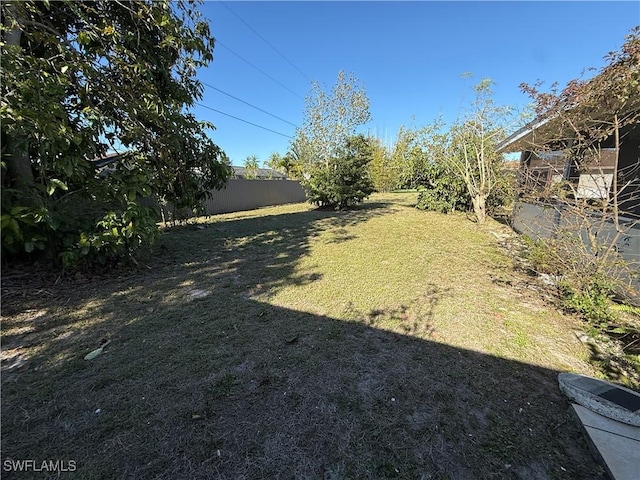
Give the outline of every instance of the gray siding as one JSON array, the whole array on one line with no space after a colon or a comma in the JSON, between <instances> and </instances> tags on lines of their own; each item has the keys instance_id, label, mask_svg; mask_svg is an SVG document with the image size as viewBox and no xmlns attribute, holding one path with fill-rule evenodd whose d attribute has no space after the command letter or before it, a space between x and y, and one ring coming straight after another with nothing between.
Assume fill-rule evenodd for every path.
<instances>
[{"instance_id":1,"label":"gray siding","mask_svg":"<svg viewBox=\"0 0 640 480\"><path fill-rule=\"evenodd\" d=\"M584 243L588 244L587 236L583 227L576 223L576 219L563 211L561 206L556 205L548 206L524 202L517 202L511 219L513 228L519 233L524 234L533 239L553 237L558 229L580 232ZM620 222L625 232L617 239L616 248L623 259L630 265L632 270L636 272L640 272L640 223L630 218L621 217ZM616 233L615 227L612 222L604 221L598 232L598 237L604 243L613 238ZM637 275L632 282L637 294L630 300L635 304L640 305L640 279ZM594 216L594 226L598 217Z\"/></svg>"}]
</instances>

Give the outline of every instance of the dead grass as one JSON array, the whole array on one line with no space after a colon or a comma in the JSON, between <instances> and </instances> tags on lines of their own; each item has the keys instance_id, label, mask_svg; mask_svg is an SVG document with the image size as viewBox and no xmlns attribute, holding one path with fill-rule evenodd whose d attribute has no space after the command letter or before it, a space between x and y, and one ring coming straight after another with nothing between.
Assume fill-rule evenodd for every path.
<instances>
[{"instance_id":1,"label":"dead grass","mask_svg":"<svg viewBox=\"0 0 640 480\"><path fill-rule=\"evenodd\" d=\"M62 474L62 478L258 479L263 478L339 479L603 478L603 471L595 464L557 386L558 371L592 372L585 349L573 333L580 325L553 309L498 245L497 237L509 233L495 221L482 228L462 216L425 213L412 208L416 193L380 195L350 212L326 212L301 204L216 216L166 231L145 267L118 276L55 281L14 278L3 279L2 374L2 459L75 460L77 471ZM89 362L83 356L110 338L104 354ZM5 478L43 478L43 472L31 475L2 471Z\"/></svg>"}]
</instances>

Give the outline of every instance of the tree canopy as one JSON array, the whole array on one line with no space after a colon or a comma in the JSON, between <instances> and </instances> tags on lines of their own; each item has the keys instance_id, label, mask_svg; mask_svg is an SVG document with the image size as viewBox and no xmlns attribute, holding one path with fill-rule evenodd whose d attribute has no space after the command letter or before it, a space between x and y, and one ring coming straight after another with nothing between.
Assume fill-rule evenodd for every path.
<instances>
[{"instance_id":1,"label":"tree canopy","mask_svg":"<svg viewBox=\"0 0 640 480\"><path fill-rule=\"evenodd\" d=\"M330 91L326 91L318 82L312 82L311 90L305 101L305 108L302 127L297 131L294 141L294 149L298 151L304 163L308 164L318 162L328 163L346 143L347 138L355 134L356 128L370 121L369 101L364 88L354 74L340 71L335 84Z\"/></svg>"},{"instance_id":2,"label":"tree canopy","mask_svg":"<svg viewBox=\"0 0 640 480\"><path fill-rule=\"evenodd\" d=\"M153 215L136 200L154 195L179 207L198 208L210 189L221 188L231 172L225 154L204 132L213 125L199 121L188 110L203 93L195 72L213 60L214 41L207 22L199 15L196 2L102 0L93 2L55 1L2 2L2 100L0 106L2 122L2 242L4 254L18 255L42 249L51 260L71 263L95 253L101 260L122 255L151 240L156 230ZM95 160L111 151L121 152L107 173L99 173Z\"/></svg>"},{"instance_id":3,"label":"tree canopy","mask_svg":"<svg viewBox=\"0 0 640 480\"><path fill-rule=\"evenodd\" d=\"M301 171L302 182L309 201L316 204L340 209L345 208L361 201L373 191L373 185L369 176L369 164L373 156L373 146L363 135L356 136L356 128L370 120L369 101L363 86L354 75L339 71L335 85L330 91L325 91L318 82L312 82L311 91L306 99L302 127L298 129L291 146L290 159L295 159L294 169Z\"/></svg>"}]
</instances>

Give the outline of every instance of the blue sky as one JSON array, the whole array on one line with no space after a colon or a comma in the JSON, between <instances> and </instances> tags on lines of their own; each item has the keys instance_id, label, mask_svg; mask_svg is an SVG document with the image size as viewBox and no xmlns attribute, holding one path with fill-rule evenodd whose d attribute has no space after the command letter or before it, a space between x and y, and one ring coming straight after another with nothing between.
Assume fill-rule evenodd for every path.
<instances>
[{"instance_id":1,"label":"blue sky","mask_svg":"<svg viewBox=\"0 0 640 480\"><path fill-rule=\"evenodd\" d=\"M287 1L281 2L205 1L199 8L210 23L213 36L217 39L213 62L199 73L200 80L213 87L205 86L204 97L194 111L198 118L211 121L217 128L209 135L227 154L235 165L241 165L247 156L256 155L261 163L273 152L286 153L297 126L301 124L304 112L304 97L309 93L311 79L330 89L340 70L353 73L362 83L370 100L371 122L363 129L392 143L400 126L422 126L441 116L448 122L455 120L472 96L471 86L484 77L494 80L494 101L521 109L531 101L518 87L522 82L533 83L540 79L547 84L557 81L561 85L580 76L587 67L602 68L606 53L619 49L630 30L640 23L640 2L615 2L507 2L416 1L406 2L358 1ZM267 131L227 116L231 115L279 133ZM464 72L472 72L473 79L461 78Z\"/></svg>"}]
</instances>

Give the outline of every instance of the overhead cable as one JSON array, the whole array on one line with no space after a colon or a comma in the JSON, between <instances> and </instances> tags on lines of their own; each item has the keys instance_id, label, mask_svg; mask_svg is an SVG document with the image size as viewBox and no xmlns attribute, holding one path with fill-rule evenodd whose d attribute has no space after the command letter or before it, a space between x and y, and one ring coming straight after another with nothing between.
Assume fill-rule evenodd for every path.
<instances>
[{"instance_id":1,"label":"overhead cable","mask_svg":"<svg viewBox=\"0 0 640 480\"><path fill-rule=\"evenodd\" d=\"M278 84L297 97L303 100L305 99L294 91L258 67L238 54L222 43L218 40L216 40L216 44L221 46L245 62L266 76L273 81Z\"/></svg>"},{"instance_id":2,"label":"overhead cable","mask_svg":"<svg viewBox=\"0 0 640 480\"><path fill-rule=\"evenodd\" d=\"M293 139L293 137L257 124L251 122L235 116L218 110L203 104L196 102L196 106L197 105L201 107L218 113L235 119L237 120L251 125L284 137L291 139Z\"/></svg>"},{"instance_id":3,"label":"overhead cable","mask_svg":"<svg viewBox=\"0 0 640 480\"><path fill-rule=\"evenodd\" d=\"M278 54L282 58L288 63L306 79L311 82L312 80L303 72L292 62L286 57L274 46L269 42L253 28L244 20L232 9L224 2L220 0L219 4L220 3L224 6L243 23L257 36Z\"/></svg>"},{"instance_id":4,"label":"overhead cable","mask_svg":"<svg viewBox=\"0 0 640 480\"><path fill-rule=\"evenodd\" d=\"M292 126L297 128L297 125L267 111L252 104L232 95L216 87L205 82L201 82L202 84L223 94L238 101L247 105L268 115Z\"/></svg>"}]
</instances>

